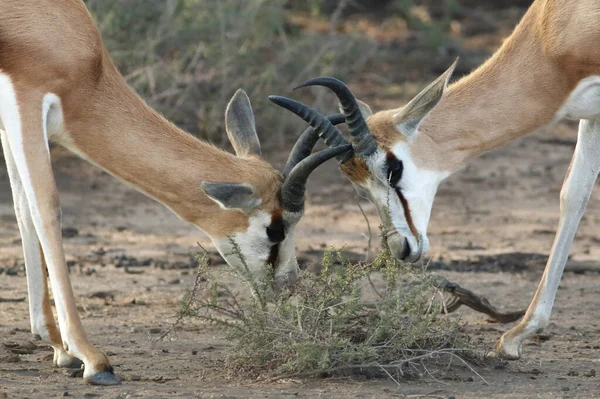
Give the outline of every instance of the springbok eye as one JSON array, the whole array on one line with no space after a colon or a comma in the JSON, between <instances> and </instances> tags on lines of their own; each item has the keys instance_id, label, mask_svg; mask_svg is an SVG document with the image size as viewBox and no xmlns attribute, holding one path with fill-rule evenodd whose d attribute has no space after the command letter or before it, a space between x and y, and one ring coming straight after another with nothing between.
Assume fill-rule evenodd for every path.
<instances>
[{"instance_id":1,"label":"springbok eye","mask_svg":"<svg viewBox=\"0 0 600 399\"><path fill-rule=\"evenodd\" d=\"M285 238L285 231L283 225L281 226L269 226L266 228L266 232L268 237L271 242L276 243L282 242Z\"/></svg>"},{"instance_id":2,"label":"springbok eye","mask_svg":"<svg viewBox=\"0 0 600 399\"><path fill-rule=\"evenodd\" d=\"M395 188L399 181L401 180L403 171L403 165L402 161L398 160L393 154L388 153L387 160L386 160L388 172L387 170L387 178L389 183L391 187Z\"/></svg>"}]
</instances>

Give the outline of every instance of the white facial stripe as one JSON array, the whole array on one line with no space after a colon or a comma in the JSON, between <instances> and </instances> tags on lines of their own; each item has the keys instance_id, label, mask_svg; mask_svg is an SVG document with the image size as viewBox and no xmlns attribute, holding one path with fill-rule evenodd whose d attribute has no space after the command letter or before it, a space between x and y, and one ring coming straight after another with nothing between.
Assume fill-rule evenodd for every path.
<instances>
[{"instance_id":1,"label":"white facial stripe","mask_svg":"<svg viewBox=\"0 0 600 399\"><path fill-rule=\"evenodd\" d=\"M435 195L438 187L441 182L450 175L450 172L440 172L417 167L414 163L411 156L409 145L403 142L399 142L394 147L392 151L397 158L403 162L404 168L402 177L399 183L399 186L410 207L412 218L416 227L422 235L426 235L427 228Z\"/></svg>"},{"instance_id":2,"label":"white facial stripe","mask_svg":"<svg viewBox=\"0 0 600 399\"><path fill-rule=\"evenodd\" d=\"M266 227L271 224L271 215L262 211L255 211L249 218L249 228L244 232L240 232L236 233L233 239L237 243L243 255L249 270L246 271L244 265L237 254L232 254L233 249L228 237L212 239L220 254L230 265L243 273L249 272L253 278L264 279L266 271L265 265L271 250L273 244L269 239L266 232ZM277 258L276 265L272 265L276 268L276 279L283 279L289 275L291 279L297 277L298 269L297 261L295 256L293 230L293 226L290 226L285 238L279 245L279 253Z\"/></svg>"},{"instance_id":3,"label":"white facial stripe","mask_svg":"<svg viewBox=\"0 0 600 399\"><path fill-rule=\"evenodd\" d=\"M371 178L360 185L363 190L368 193L380 212L382 219L386 217L384 210L387 208L392 226L387 226L388 241L396 256L407 256L407 260L414 261L427 251L429 243L426 234L434 198L438 186L441 181L450 175L450 172L440 172L419 168L414 164L410 152L409 143L401 142L396 144L392 150L397 159L403 163L403 173L397 187L407 204L406 210L395 189L390 186L388 178L387 154L380 150L368 159L368 166L371 173ZM412 230L407 220L407 212L412 221ZM394 228L390 232L389 228Z\"/></svg>"}]
</instances>

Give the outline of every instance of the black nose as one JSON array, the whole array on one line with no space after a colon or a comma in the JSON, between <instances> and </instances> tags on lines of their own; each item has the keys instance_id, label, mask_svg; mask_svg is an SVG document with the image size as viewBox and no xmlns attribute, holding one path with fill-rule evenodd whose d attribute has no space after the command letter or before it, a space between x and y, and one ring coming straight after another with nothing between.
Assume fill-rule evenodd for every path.
<instances>
[{"instance_id":1,"label":"black nose","mask_svg":"<svg viewBox=\"0 0 600 399\"><path fill-rule=\"evenodd\" d=\"M406 258L408 258L411 252L411 250L410 245L407 239L408 238L404 238L404 246L403 251L401 256L401 260L406 260Z\"/></svg>"}]
</instances>

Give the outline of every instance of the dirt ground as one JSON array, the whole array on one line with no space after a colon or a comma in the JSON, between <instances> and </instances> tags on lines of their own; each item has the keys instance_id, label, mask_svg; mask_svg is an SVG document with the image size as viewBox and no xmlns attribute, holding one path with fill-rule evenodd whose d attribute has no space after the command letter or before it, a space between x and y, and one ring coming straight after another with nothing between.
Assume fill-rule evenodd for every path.
<instances>
[{"instance_id":1,"label":"dirt ground","mask_svg":"<svg viewBox=\"0 0 600 399\"><path fill-rule=\"evenodd\" d=\"M524 358L503 368L477 369L485 381L476 376L395 383L387 381L305 380L265 383L227 379L218 368L230 345L213 326L188 321L169 341L153 342L173 321L178 301L194 281L189 254L198 242L210 248L209 240L193 227L182 222L167 209L122 184L106 174L59 149L53 153L64 213L65 243L81 314L92 342L108 352L124 385L106 388L87 386L78 378L68 378L68 372L51 368L51 350L30 344L27 302L0 303L0 340L3 346L0 358L0 397L54 397L64 395L76 397L200 397L204 398L355 397L420 397L499 398L597 397L600 381L595 370L599 368L600 333L595 296L600 290L597 224L600 219L600 195L594 195L584 218L557 299L552 321L542 337L527 343ZM576 126L564 123L527 137L504 149L485 155L441 185L430 224L432 267L450 279L485 296L505 311L527 306L539 281L557 222L559 189L574 147ZM332 163L313 175L306 215L298 227L297 246L300 258L308 262L324 246L346 244L348 251L365 252L367 226L357 206L351 187L345 182ZM1 298L22 298L26 296L20 240L13 212L7 174L0 169L0 271ZM470 332L482 345L491 348L502 332L512 326L490 324L484 316L463 308L456 313L467 321ZM11 361L6 345L21 344L21 355ZM374 207L363 204L373 227L378 225Z\"/></svg>"},{"instance_id":2,"label":"dirt ground","mask_svg":"<svg viewBox=\"0 0 600 399\"><path fill-rule=\"evenodd\" d=\"M541 336L526 343L523 359L500 367L476 368L479 375L464 373L397 383L381 380L289 380L267 383L225 377L219 366L231 346L213 326L189 320L167 340L154 342L173 323L178 302L194 282L194 269L189 254L200 244L212 249L210 242L198 229L181 221L167 209L97 169L57 148L53 150L54 164L64 212L65 245L81 316L91 341L107 352L123 384L115 387L92 387L69 375L70 371L52 368L52 351L30 340L27 302L0 302L0 398L41 398L65 396L91 398L303 398L591 398L600 396L600 307L595 299L600 290L600 235L596 226L600 220L600 196L596 189L581 224L558 295L550 325ZM483 295L504 311L527 307L540 279L558 221L559 191L575 145L576 123L562 123L543 130L478 159L440 185L429 228L431 268L449 279ZM354 191L330 162L311 177L306 214L298 226L296 242L299 259L305 264L315 260L324 247L345 245L348 251L365 253L367 226L357 205ZM6 171L2 164L0 174L0 299L23 299L27 295L20 241ZM472 337L484 347L491 349L501 334L513 325L491 324L484 316L462 308L450 317L462 317ZM421 85L387 87L386 96L374 98L384 81L371 74L372 83L354 89L377 110L402 104L406 98L392 100L396 93L414 93ZM482 35L465 40L472 50L495 48L512 24L490 36ZM362 204L375 232L379 223L374 208L369 204ZM278 154L270 159L281 167L284 155ZM386 73L383 65L377 73Z\"/></svg>"}]
</instances>

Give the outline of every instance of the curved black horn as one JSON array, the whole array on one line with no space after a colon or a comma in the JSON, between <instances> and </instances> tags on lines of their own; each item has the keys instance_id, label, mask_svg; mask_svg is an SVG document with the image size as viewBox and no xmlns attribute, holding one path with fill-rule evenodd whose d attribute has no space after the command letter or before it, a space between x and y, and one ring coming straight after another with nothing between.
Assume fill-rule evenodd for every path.
<instances>
[{"instance_id":1,"label":"curved black horn","mask_svg":"<svg viewBox=\"0 0 600 399\"><path fill-rule=\"evenodd\" d=\"M371 134L354 95L344 83L337 79L330 77L320 77L305 82L293 89L317 85L327 87L335 93L339 100L343 111L346 117L346 122L349 128L349 131L353 137L353 141L354 149L356 154L365 157L370 155L377 150L377 145Z\"/></svg>"},{"instance_id":2,"label":"curved black horn","mask_svg":"<svg viewBox=\"0 0 600 399\"><path fill-rule=\"evenodd\" d=\"M306 184L309 176L319 165L332 158L343 154L347 152L351 153L353 147L349 144L345 144L320 151L307 157L301 161L292 169L284 183L282 189L281 199L283 208L287 211L295 213L302 212L304 207Z\"/></svg>"},{"instance_id":3,"label":"curved black horn","mask_svg":"<svg viewBox=\"0 0 600 399\"><path fill-rule=\"evenodd\" d=\"M283 171L284 179L288 176L294 166L311 154L314 147L319 139L319 135L312 127L308 127L299 137L291 151ZM342 114L334 114L324 117L335 126L345 122L345 116Z\"/></svg>"},{"instance_id":4,"label":"curved black horn","mask_svg":"<svg viewBox=\"0 0 600 399\"><path fill-rule=\"evenodd\" d=\"M340 145L349 144L343 136L341 132L327 119L311 108L301 103L291 99L279 96L269 96L269 100L277 105L286 109L297 115L309 124L325 142L330 147L335 147Z\"/></svg>"}]
</instances>

